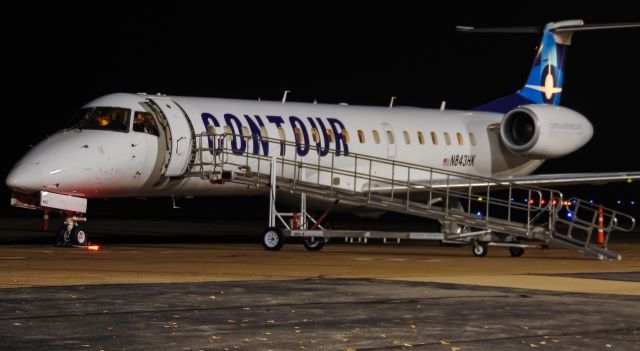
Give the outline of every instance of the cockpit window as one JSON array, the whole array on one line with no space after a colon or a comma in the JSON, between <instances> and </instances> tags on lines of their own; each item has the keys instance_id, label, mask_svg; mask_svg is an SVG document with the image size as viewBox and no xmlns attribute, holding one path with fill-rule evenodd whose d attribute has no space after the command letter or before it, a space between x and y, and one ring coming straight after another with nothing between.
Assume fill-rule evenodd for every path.
<instances>
[{"instance_id":1,"label":"cockpit window","mask_svg":"<svg viewBox=\"0 0 640 351\"><path fill-rule=\"evenodd\" d=\"M89 129L106 130L128 132L129 126L130 110L128 109L115 107L96 107L92 108L85 108L80 110L67 126L67 129Z\"/></svg>"},{"instance_id":2,"label":"cockpit window","mask_svg":"<svg viewBox=\"0 0 640 351\"><path fill-rule=\"evenodd\" d=\"M159 135L157 126L156 122L151 113L145 112L136 111L134 115L133 128L132 128L134 132L141 132L146 133L157 136Z\"/></svg>"}]
</instances>

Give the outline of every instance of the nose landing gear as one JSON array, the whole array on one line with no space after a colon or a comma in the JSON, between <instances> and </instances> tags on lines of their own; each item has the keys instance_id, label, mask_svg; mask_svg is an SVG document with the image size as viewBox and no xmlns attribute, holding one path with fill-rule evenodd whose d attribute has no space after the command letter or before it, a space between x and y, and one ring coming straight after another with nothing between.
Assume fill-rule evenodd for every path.
<instances>
[{"instance_id":1,"label":"nose landing gear","mask_svg":"<svg viewBox=\"0 0 640 351\"><path fill-rule=\"evenodd\" d=\"M55 246L65 247L78 246L87 246L88 244L87 236L85 231L79 227L78 222L86 221L86 218L82 217L71 216L66 218L64 223L57 232L56 237L56 242Z\"/></svg>"}]
</instances>

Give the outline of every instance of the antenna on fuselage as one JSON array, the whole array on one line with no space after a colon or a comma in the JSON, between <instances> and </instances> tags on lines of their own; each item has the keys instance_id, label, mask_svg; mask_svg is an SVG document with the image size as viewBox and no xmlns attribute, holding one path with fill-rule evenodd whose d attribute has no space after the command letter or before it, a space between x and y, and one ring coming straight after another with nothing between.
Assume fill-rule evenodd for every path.
<instances>
[{"instance_id":1,"label":"antenna on fuselage","mask_svg":"<svg viewBox=\"0 0 640 351\"><path fill-rule=\"evenodd\" d=\"M289 92L292 92L288 90L285 90L284 93L282 100L282 103L283 105L286 101L287 96Z\"/></svg>"},{"instance_id":2,"label":"antenna on fuselage","mask_svg":"<svg viewBox=\"0 0 640 351\"><path fill-rule=\"evenodd\" d=\"M392 108L395 100L396 98L396 96L392 96L390 101L389 108Z\"/></svg>"}]
</instances>

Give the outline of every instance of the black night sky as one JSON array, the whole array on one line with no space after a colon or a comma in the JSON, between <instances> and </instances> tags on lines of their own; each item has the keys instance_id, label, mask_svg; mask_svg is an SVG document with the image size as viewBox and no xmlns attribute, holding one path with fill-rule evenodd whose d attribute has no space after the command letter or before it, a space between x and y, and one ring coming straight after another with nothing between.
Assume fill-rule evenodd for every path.
<instances>
[{"instance_id":1,"label":"black night sky","mask_svg":"<svg viewBox=\"0 0 640 351\"><path fill-rule=\"evenodd\" d=\"M2 212L8 211L9 192L3 184L7 171L29 147L55 131L83 104L98 96L114 92L139 92L216 97L279 100L284 90L291 90L289 101L387 105L391 96L397 96L396 105L437 108L443 99L449 109L467 109L515 91L525 82L540 36L534 35L463 34L455 32L455 25L490 26L542 25L550 21L581 18L588 23L640 22L640 15L633 4L586 8L576 5L559 8L554 3L510 2L509 8L469 8L462 2L448 8L429 2L412 7L389 3L379 7L363 3L329 8L312 3L285 6L244 4L231 9L218 3L148 3L144 6L116 5L109 2L91 8L86 5L32 5L6 12L2 22L4 106L2 181ZM577 33L568 54L562 104L587 116L596 130L592 141L573 155L547 162L537 173L639 171L638 140L640 136L640 29ZM571 194L599 197L604 201L640 199L639 184L572 187Z\"/></svg>"}]
</instances>

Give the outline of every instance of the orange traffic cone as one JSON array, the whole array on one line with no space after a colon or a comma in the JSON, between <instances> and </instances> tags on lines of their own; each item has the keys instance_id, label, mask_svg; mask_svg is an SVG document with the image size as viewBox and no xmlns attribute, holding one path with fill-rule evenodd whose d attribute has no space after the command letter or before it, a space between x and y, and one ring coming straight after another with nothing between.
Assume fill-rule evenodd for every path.
<instances>
[{"instance_id":1,"label":"orange traffic cone","mask_svg":"<svg viewBox=\"0 0 640 351\"><path fill-rule=\"evenodd\" d=\"M603 229L604 225L603 210L602 206L600 206L598 212L598 229L597 244L603 247L604 247L605 242L604 231Z\"/></svg>"}]
</instances>

